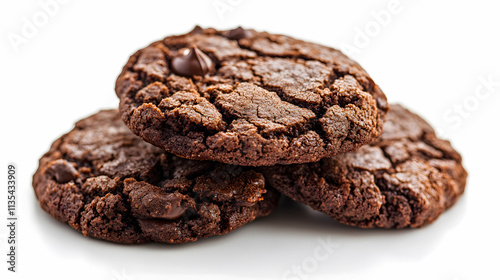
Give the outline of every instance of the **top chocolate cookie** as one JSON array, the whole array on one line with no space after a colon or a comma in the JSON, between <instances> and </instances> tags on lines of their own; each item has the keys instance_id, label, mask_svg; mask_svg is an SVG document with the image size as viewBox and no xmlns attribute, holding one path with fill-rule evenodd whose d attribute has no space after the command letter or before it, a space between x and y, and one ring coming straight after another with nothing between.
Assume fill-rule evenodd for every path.
<instances>
[{"instance_id":1,"label":"top chocolate cookie","mask_svg":"<svg viewBox=\"0 0 500 280\"><path fill-rule=\"evenodd\" d=\"M120 100L120 111L122 118L132 131L146 141L182 157L203 160L214 160L226 163L251 166L313 162L325 157L354 150L370 142L382 133L383 120L388 107L385 95L361 67L338 50L288 37L239 28L227 31L197 28L184 35L167 37L138 51L128 60L116 82L116 92Z\"/></svg>"}]
</instances>

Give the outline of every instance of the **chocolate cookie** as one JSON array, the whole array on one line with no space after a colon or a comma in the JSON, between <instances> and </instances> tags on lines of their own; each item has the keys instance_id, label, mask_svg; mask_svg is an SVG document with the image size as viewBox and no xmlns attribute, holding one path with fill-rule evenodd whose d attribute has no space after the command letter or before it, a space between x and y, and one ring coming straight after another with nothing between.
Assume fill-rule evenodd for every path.
<instances>
[{"instance_id":1,"label":"chocolate cookie","mask_svg":"<svg viewBox=\"0 0 500 280\"><path fill-rule=\"evenodd\" d=\"M194 241L199 238L227 233L261 216L268 215L277 205L279 193L272 189L266 189L263 175L252 170L220 163L186 160L167 153L160 149L144 142L136 136L123 124L116 110L106 110L78 122L73 130L54 142L49 152L40 159L40 165L33 178L33 187L42 208L58 220L67 223L85 235L118 243L141 243L151 241L169 243L181 243Z\"/></svg>"},{"instance_id":2,"label":"chocolate cookie","mask_svg":"<svg viewBox=\"0 0 500 280\"><path fill-rule=\"evenodd\" d=\"M385 95L362 68L339 51L335 49L281 35L277 35L239 28L228 31L197 28L187 34L168 37L136 52L127 62L117 80L115 89L120 101L120 112L122 118L132 131L146 141L184 158L204 160L214 160L226 163L250 166L314 162L322 158L355 150L379 136L383 129L383 119L388 107Z\"/></svg>"},{"instance_id":3,"label":"chocolate cookie","mask_svg":"<svg viewBox=\"0 0 500 280\"><path fill-rule=\"evenodd\" d=\"M449 142L437 138L433 129L421 118L398 105L393 105L388 113L383 135L374 143L364 146L357 151L324 159L316 163L261 168L269 183L284 194L317 210L325 213L344 224L369 228L374 227L391 228L418 227L431 223L446 209L452 206L463 192L466 184L467 173L461 164L461 157L451 146Z\"/></svg>"}]
</instances>

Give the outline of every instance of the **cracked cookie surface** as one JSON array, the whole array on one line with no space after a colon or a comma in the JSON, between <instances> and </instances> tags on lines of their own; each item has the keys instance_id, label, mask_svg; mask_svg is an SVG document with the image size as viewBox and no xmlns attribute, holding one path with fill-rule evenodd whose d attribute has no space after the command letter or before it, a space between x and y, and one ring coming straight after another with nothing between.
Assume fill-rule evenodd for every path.
<instances>
[{"instance_id":1,"label":"cracked cookie surface","mask_svg":"<svg viewBox=\"0 0 500 280\"><path fill-rule=\"evenodd\" d=\"M452 206L465 189L467 173L463 167L461 157L451 146L449 142L438 138L431 126L418 116L398 105L392 105L386 117L384 133L376 142L364 146L357 151L324 159L315 163L260 168L269 184L296 201L304 203L316 210L320 211L345 224L370 228L375 227L390 228L418 227L431 223L446 209Z\"/></svg>"},{"instance_id":2,"label":"cracked cookie surface","mask_svg":"<svg viewBox=\"0 0 500 280\"><path fill-rule=\"evenodd\" d=\"M240 29L221 31L197 28L187 34L167 37L150 45L131 56L118 78L115 89L120 101L120 112L123 120L132 131L146 141L184 158L215 161L246 166L266 166L270 165L315 162L322 158L355 150L382 134L384 117L389 107L382 91L359 65L335 49L285 36Z\"/></svg>"},{"instance_id":3,"label":"cracked cookie surface","mask_svg":"<svg viewBox=\"0 0 500 280\"><path fill-rule=\"evenodd\" d=\"M277 206L279 195L276 190L265 187L265 181L262 174L248 168L215 162L187 160L168 153L143 141L132 133L122 122L117 110L106 110L77 122L74 129L54 142L49 151L41 158L39 167L33 177L33 186L41 207L59 221L67 223L87 236L119 243L142 243L147 242L180 243L191 242L200 238L227 233L261 216L267 215Z\"/></svg>"}]
</instances>

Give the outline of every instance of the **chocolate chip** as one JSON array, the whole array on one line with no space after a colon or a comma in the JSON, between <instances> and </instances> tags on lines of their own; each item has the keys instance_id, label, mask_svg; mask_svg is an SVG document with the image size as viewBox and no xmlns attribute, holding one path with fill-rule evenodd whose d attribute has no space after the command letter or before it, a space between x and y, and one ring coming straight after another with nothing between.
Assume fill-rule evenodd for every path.
<instances>
[{"instance_id":1,"label":"chocolate chip","mask_svg":"<svg viewBox=\"0 0 500 280\"><path fill-rule=\"evenodd\" d=\"M214 68L214 64L208 55L204 53L195 46L194 46L186 52L182 53L182 51L179 56L174 57L171 62L171 67L174 72L179 75L192 77L193 75L202 76L211 72Z\"/></svg>"},{"instance_id":2,"label":"chocolate chip","mask_svg":"<svg viewBox=\"0 0 500 280\"><path fill-rule=\"evenodd\" d=\"M242 27L238 27L236 28L228 31L223 35L227 38L230 39L237 40L245 38L249 38L252 37L252 34L250 30L243 29Z\"/></svg>"},{"instance_id":3,"label":"chocolate chip","mask_svg":"<svg viewBox=\"0 0 500 280\"><path fill-rule=\"evenodd\" d=\"M59 183L63 184L75 179L79 176L79 172L75 169L75 167L65 160L63 159L59 159L50 163L47 167L45 171L45 173L51 176Z\"/></svg>"},{"instance_id":4,"label":"chocolate chip","mask_svg":"<svg viewBox=\"0 0 500 280\"><path fill-rule=\"evenodd\" d=\"M187 34L199 34L203 33L203 28L198 25L197 25Z\"/></svg>"}]
</instances>

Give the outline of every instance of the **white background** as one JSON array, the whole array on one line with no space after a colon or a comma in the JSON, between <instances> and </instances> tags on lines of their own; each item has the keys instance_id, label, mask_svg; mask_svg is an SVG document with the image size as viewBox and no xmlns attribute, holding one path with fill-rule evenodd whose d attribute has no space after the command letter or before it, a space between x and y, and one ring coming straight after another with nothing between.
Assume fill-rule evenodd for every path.
<instances>
[{"instance_id":1,"label":"white background","mask_svg":"<svg viewBox=\"0 0 500 280\"><path fill-rule=\"evenodd\" d=\"M26 1L2 1L0 5L0 63L1 113L0 216L0 271L1 279L132 279L183 279L187 275L198 280L201 275L233 279L237 277L280 279L286 275L289 279L364 279L368 276L378 279L498 279L499 250L498 207L500 195L499 171L500 71L500 6L495 1L396 1L393 7L389 0L371 1L253 1L229 0L185 1L71 1L51 7L49 17L41 4L49 0ZM117 108L118 101L114 93L114 82L127 58L137 49L165 36L187 32L197 24L223 29L240 26L284 34L340 48L356 59L382 88L392 103L401 103L425 118L462 153L469 176L466 192L456 205L431 225L421 229L405 230L364 230L345 226L288 200L274 213L225 236L215 237L184 245L165 245L151 244L135 246L118 245L83 237L80 233L53 219L38 206L31 187L31 177L36 169L38 159L60 135L70 130L74 122L103 108ZM18 273L7 272L6 183L8 162L16 163L18 171ZM323 243L319 241L336 243L334 247L322 260L315 259L314 251ZM300 267L305 275L292 274L293 266ZM489 79L495 81L488 90L481 81ZM36 23L35 30L25 26Z\"/></svg>"}]
</instances>

